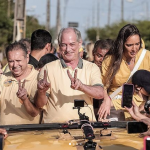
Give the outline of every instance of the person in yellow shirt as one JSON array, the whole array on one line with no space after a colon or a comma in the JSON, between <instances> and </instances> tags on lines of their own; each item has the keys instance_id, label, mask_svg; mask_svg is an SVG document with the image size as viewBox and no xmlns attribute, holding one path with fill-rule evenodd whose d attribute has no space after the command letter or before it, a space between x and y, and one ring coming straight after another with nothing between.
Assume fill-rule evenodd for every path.
<instances>
[{"instance_id":1,"label":"person in yellow shirt","mask_svg":"<svg viewBox=\"0 0 150 150\"><path fill-rule=\"evenodd\" d=\"M122 91L117 94L113 99L110 99L109 95L113 93L116 89L120 87L125 83L126 83L131 73L141 54L144 47L142 44L141 36L136 26L131 24L127 24L120 30L116 40L115 39L114 45L112 51L113 51L112 55L110 55L106 56L102 64L102 80L105 87L104 96L104 100L101 106L100 106L98 114L99 114L99 118L106 118L108 114L109 116L110 114L110 110L111 106L114 106L116 110L124 109L121 106ZM144 69L149 71L150 69L150 52L148 51L147 50L145 56L140 65L138 69ZM135 103L139 106L143 101L134 95L134 99ZM128 118L128 115L124 117Z\"/></svg>"},{"instance_id":2,"label":"person in yellow shirt","mask_svg":"<svg viewBox=\"0 0 150 150\"><path fill-rule=\"evenodd\" d=\"M94 47L92 53L94 58L93 62L100 68L101 68L102 62L104 58L104 57L109 50L109 53L111 53L111 49L113 45L113 43L114 41L110 39L105 39L103 40L99 40L95 42Z\"/></svg>"},{"instance_id":3,"label":"person in yellow shirt","mask_svg":"<svg viewBox=\"0 0 150 150\"><path fill-rule=\"evenodd\" d=\"M4 125L17 124L26 124L39 123L39 109L37 109L34 105L34 97L37 90L37 79L38 71L35 70L32 66L28 64L29 58L29 54L27 54L27 49L22 43L16 42L11 44L6 48L6 55L10 71L1 75L0 82L0 107L1 105L0 112L0 124Z\"/></svg>"},{"instance_id":4,"label":"person in yellow shirt","mask_svg":"<svg viewBox=\"0 0 150 150\"><path fill-rule=\"evenodd\" d=\"M85 100L89 107L84 107L81 109L81 113L85 113L89 118L90 121L96 121L93 110L93 98L99 99L103 98L103 85L101 79L101 74L99 68L95 64L82 59L81 58L79 53L79 49L82 45L82 41L80 31L74 28L64 28L59 32L58 40L60 48L60 52L62 57L60 59L47 64L44 67L41 71L39 75L38 89L37 96L36 106L39 108L43 107L44 111L43 118L43 123L57 123L55 122L63 123L75 119L79 119L78 112L76 109L73 109L74 105L74 99L81 100ZM46 94L48 97L47 99Z\"/></svg>"},{"instance_id":5,"label":"person in yellow shirt","mask_svg":"<svg viewBox=\"0 0 150 150\"><path fill-rule=\"evenodd\" d=\"M25 45L27 49L27 53L30 54L31 52L31 41L30 40L25 38L26 39L23 39L19 40L19 43L21 43ZM9 68L8 63L2 68L4 74L5 73L10 71Z\"/></svg>"}]
</instances>

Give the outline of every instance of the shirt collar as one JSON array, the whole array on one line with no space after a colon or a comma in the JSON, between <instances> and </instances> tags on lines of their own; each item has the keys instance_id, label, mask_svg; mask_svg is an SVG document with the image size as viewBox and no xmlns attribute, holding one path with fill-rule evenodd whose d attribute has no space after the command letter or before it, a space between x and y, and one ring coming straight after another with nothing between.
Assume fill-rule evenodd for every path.
<instances>
[{"instance_id":1,"label":"shirt collar","mask_svg":"<svg viewBox=\"0 0 150 150\"><path fill-rule=\"evenodd\" d=\"M80 57L79 60L77 67L80 69L84 68L83 67L83 61ZM67 68L68 67L65 62L61 57L60 60L60 61L63 68Z\"/></svg>"}]
</instances>

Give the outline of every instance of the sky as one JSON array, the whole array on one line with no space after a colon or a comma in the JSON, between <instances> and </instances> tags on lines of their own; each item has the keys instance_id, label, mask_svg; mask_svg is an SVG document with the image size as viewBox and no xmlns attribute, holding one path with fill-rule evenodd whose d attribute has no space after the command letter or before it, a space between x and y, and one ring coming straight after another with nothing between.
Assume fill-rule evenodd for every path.
<instances>
[{"instance_id":1,"label":"sky","mask_svg":"<svg viewBox=\"0 0 150 150\"><path fill-rule=\"evenodd\" d=\"M109 0L60 0L61 6L60 5L61 13L61 27L66 27L68 26L68 22L77 22L79 26L78 27L81 33L83 39L86 37L85 30L92 27L97 27L98 24L100 28L101 27L105 27L108 23L108 6ZM124 20L150 20L150 1L148 0L123 0L124 2ZM26 0L26 11L27 15L32 15L38 19L40 23L41 24L45 25L46 23L46 10L47 0ZM110 24L118 22L121 20L121 0L110 0L111 2L111 7ZM50 0L50 27L54 27L56 24L56 17L57 11L56 13L57 4L57 0ZM99 11L97 11L97 6L99 6ZM99 19L97 19L98 14L99 12Z\"/></svg>"}]
</instances>

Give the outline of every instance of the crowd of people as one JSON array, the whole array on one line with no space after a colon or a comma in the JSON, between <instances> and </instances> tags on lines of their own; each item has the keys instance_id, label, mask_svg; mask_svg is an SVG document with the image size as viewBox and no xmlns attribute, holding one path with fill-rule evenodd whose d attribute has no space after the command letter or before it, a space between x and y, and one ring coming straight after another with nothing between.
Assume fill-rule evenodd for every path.
<instances>
[{"instance_id":1,"label":"crowd of people","mask_svg":"<svg viewBox=\"0 0 150 150\"><path fill-rule=\"evenodd\" d=\"M114 120L118 121L123 120L131 120L133 119L144 122L150 126L149 113L150 113L149 108L150 104L149 100L150 92L150 52L145 49L144 41L143 41L138 29L134 24L126 24L119 32L115 40L109 39L100 40L96 41L92 52L93 60L87 61L85 56L82 44L83 43L80 31L75 28L62 28L58 36L59 55L52 44L52 36L47 30L39 29L34 31L31 36L31 41L26 39L22 39L7 46L5 51L8 63L3 67L1 64L0 79L0 100L1 98L0 121L0 125L25 124L52 123L64 123L74 119L78 119L78 111L73 109L75 99L81 100L85 100L89 107L85 107L81 109L81 113L85 113L89 117L90 121L99 121ZM126 83L134 84L133 105L131 108L121 108L122 90L122 85ZM2 129L0 132L6 136L6 130Z\"/></svg>"}]
</instances>

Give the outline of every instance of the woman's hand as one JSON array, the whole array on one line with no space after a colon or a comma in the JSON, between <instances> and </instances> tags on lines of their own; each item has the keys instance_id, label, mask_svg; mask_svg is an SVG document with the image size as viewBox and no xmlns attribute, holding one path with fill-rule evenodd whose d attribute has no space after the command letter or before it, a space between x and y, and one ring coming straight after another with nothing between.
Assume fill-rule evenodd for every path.
<instances>
[{"instance_id":1,"label":"woman's hand","mask_svg":"<svg viewBox=\"0 0 150 150\"><path fill-rule=\"evenodd\" d=\"M136 121L140 121L142 119L147 118L147 117L141 114L139 110L139 108L135 103L133 100L132 105L134 105L130 108L125 107L125 109L129 112L133 119L138 120Z\"/></svg>"}]
</instances>

